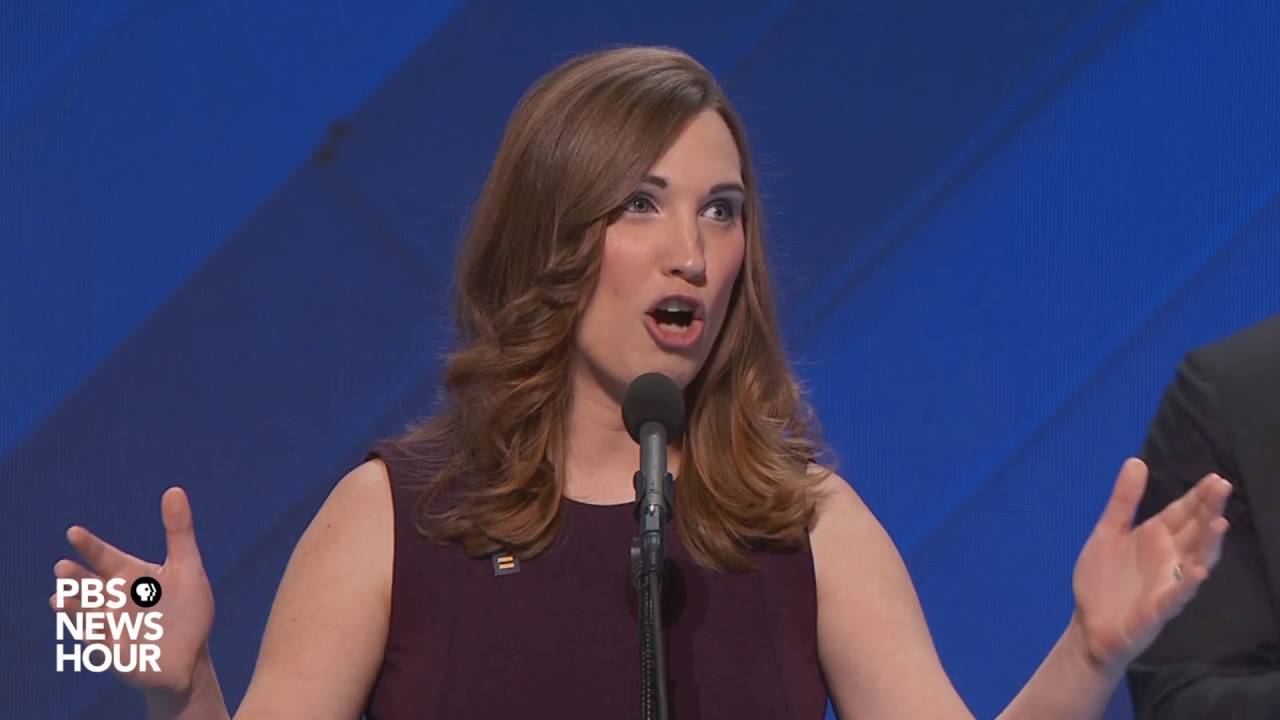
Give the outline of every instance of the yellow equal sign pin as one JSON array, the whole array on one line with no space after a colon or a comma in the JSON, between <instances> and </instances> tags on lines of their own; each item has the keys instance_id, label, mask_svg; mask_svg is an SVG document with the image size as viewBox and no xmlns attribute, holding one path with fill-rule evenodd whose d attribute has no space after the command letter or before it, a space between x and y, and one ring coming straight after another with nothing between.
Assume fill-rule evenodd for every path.
<instances>
[{"instance_id":1,"label":"yellow equal sign pin","mask_svg":"<svg viewBox=\"0 0 1280 720\"><path fill-rule=\"evenodd\" d=\"M500 576L514 574L520 572L520 566L519 559L514 555L507 553L497 553L492 556L494 571L495 576Z\"/></svg>"}]
</instances>

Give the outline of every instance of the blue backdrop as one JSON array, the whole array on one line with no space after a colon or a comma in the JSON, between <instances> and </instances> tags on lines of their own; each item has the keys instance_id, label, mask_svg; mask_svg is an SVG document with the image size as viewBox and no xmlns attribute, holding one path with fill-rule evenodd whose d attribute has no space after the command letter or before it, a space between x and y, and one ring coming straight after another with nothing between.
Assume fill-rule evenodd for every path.
<instances>
[{"instance_id":1,"label":"blue backdrop","mask_svg":"<svg viewBox=\"0 0 1280 720\"><path fill-rule=\"evenodd\" d=\"M1280 310L1280 3L997 0L824 4L795 1L592 3L203 1L82 3L60 0L0 9L0 531L11 556L0 601L0 695L12 717L140 717L141 701L107 676L53 674L53 618L45 603L67 525L79 522L146 558L164 556L158 497L170 483L188 487L219 608L211 647L232 708L245 691L274 590L293 545L329 490L371 441L429 411L448 334L444 309L453 247L517 98L536 77L570 55L619 43L670 44L686 49L716 71L747 121L761 171L786 340L847 476L883 521L906 557L946 668L978 717L993 717L1026 680L1071 614L1070 570L1123 458L1136 450L1159 396L1183 352ZM1123 690L1108 714L1129 717Z\"/></svg>"}]
</instances>

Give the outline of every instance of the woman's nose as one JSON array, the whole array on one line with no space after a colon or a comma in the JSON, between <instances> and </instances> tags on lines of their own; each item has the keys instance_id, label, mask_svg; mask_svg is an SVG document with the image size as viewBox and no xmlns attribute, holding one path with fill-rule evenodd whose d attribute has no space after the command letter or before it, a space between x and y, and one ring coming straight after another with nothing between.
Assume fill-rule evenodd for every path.
<instances>
[{"instance_id":1,"label":"woman's nose","mask_svg":"<svg viewBox=\"0 0 1280 720\"><path fill-rule=\"evenodd\" d=\"M677 227L670 228L672 241L668 243L668 256L666 260L666 270L669 274L681 277L692 283L701 283L705 278L707 267L702 234L698 222L694 220L679 222Z\"/></svg>"}]
</instances>

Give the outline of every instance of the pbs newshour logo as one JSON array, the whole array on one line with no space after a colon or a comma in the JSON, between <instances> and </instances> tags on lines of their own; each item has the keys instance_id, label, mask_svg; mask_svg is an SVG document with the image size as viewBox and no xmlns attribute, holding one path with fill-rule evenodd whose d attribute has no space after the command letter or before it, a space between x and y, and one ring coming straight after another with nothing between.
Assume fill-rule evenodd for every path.
<instances>
[{"instance_id":1,"label":"pbs newshour logo","mask_svg":"<svg viewBox=\"0 0 1280 720\"><path fill-rule=\"evenodd\" d=\"M138 607L145 609L155 606L163 595L160 583L153 578L144 576L135 580L125 593L127 582L124 578L112 578L105 581L98 578L57 578L55 594L56 636L56 672L101 672L112 669L122 672L159 672L160 647L154 643L163 637L162 613L157 611L126 612L125 608L130 600ZM73 599L79 608L68 607Z\"/></svg>"}]
</instances>

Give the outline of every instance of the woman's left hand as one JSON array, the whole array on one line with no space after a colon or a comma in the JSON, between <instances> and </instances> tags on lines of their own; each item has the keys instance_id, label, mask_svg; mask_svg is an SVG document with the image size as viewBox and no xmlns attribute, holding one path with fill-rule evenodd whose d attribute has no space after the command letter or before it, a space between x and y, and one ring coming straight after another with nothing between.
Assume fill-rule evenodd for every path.
<instances>
[{"instance_id":1,"label":"woman's left hand","mask_svg":"<svg viewBox=\"0 0 1280 720\"><path fill-rule=\"evenodd\" d=\"M1132 457L1123 464L1106 508L1080 554L1072 577L1076 608L1073 619L1091 663L1105 671L1117 673L1151 644L1165 624L1186 605L1217 562L1228 522L1222 515L1232 485L1215 474L1206 475L1193 489L1135 528L1132 521L1146 485L1148 470L1142 461Z\"/></svg>"}]
</instances>

